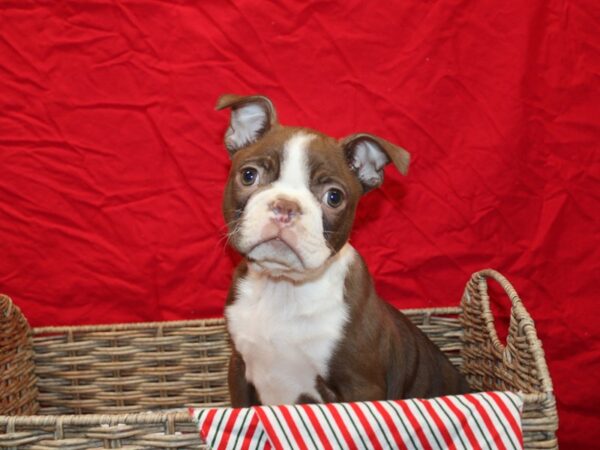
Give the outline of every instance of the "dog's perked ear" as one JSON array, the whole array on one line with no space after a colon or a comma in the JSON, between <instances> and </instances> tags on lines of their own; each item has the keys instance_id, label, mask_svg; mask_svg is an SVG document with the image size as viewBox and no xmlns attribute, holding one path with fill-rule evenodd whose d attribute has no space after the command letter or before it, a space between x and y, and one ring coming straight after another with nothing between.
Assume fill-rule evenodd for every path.
<instances>
[{"instance_id":1,"label":"dog's perked ear","mask_svg":"<svg viewBox=\"0 0 600 450\"><path fill-rule=\"evenodd\" d=\"M365 192L380 186L383 182L383 170L385 165L392 162L403 175L407 174L410 161L410 154L404 149L374 135L363 133L357 133L342 139L340 142L350 167L356 174Z\"/></svg>"},{"instance_id":2,"label":"dog's perked ear","mask_svg":"<svg viewBox=\"0 0 600 450\"><path fill-rule=\"evenodd\" d=\"M259 95L243 96L232 94L225 94L219 98L216 107L217 111L226 108L231 108L231 114L230 125L225 134L225 145L231 156L238 150L247 146L257 141L261 137L272 127L276 124L277 120L275 109L270 99L265 96Z\"/></svg>"}]
</instances>

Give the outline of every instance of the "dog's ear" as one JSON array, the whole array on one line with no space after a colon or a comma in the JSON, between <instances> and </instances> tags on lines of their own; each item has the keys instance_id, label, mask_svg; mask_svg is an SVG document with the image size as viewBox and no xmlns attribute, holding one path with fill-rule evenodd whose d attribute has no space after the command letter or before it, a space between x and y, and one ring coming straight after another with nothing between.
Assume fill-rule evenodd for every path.
<instances>
[{"instance_id":1,"label":"dog's ear","mask_svg":"<svg viewBox=\"0 0 600 450\"><path fill-rule=\"evenodd\" d=\"M410 154L404 149L374 135L363 133L358 133L349 136L341 140L340 143L345 153L346 158L351 168L357 176L363 187L364 193L383 184L383 170L385 165L392 162L403 175L407 174L410 161Z\"/></svg>"},{"instance_id":2,"label":"dog's ear","mask_svg":"<svg viewBox=\"0 0 600 450\"><path fill-rule=\"evenodd\" d=\"M276 112L271 100L265 96L259 95L243 96L231 94L225 94L219 98L216 107L217 111L226 108L231 108L231 112L230 125L225 134L225 145L231 155L238 150L247 146L255 142L267 132L277 122Z\"/></svg>"}]
</instances>

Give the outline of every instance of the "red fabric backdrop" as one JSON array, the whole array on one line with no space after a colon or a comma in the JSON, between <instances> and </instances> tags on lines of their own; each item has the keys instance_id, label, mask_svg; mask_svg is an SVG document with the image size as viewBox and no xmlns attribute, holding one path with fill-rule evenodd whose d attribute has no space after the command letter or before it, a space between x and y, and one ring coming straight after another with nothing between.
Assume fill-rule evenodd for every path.
<instances>
[{"instance_id":1,"label":"red fabric backdrop","mask_svg":"<svg viewBox=\"0 0 600 450\"><path fill-rule=\"evenodd\" d=\"M384 187L363 198L352 242L366 258L380 294L399 307L458 305L464 285L473 271L490 266L506 274L520 292L543 340L558 396L563 448L581 448L600 442L598 414L600 359L597 299L600 263L599 237L600 13L597 2L546 1L472 2L460 0L409 2L274 2L258 1L210 2L138 0L40 3L18 0L0 3L0 290L12 296L34 325L182 319L220 315L235 256L226 248L220 202L229 162L221 140L228 116L212 110L219 93L265 93L273 98L283 123L311 126L338 137L357 131L370 131L408 148L414 159L406 179L389 169ZM497 311L506 318L507 299L497 297Z\"/></svg>"}]
</instances>

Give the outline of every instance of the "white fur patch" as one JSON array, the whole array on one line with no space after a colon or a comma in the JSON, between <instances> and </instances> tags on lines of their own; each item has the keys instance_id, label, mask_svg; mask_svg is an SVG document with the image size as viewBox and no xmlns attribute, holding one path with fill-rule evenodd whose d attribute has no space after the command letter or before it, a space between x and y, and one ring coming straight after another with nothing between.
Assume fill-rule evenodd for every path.
<instances>
[{"instance_id":1,"label":"white fur patch","mask_svg":"<svg viewBox=\"0 0 600 450\"><path fill-rule=\"evenodd\" d=\"M238 243L240 250L248 255L257 269L261 268L278 276L282 275L298 279L305 274L319 269L332 254L323 235L322 210L319 202L314 196L309 187L310 177L307 150L313 135L300 132L290 138L285 144L279 178L267 188L252 196L246 205L239 230L240 236ZM262 244L273 217L270 205L280 197L296 202L300 207L301 211L294 223L281 233L281 237L293 246L293 251L289 245L278 245L273 242ZM271 265L274 260L278 265Z\"/></svg>"},{"instance_id":2,"label":"white fur patch","mask_svg":"<svg viewBox=\"0 0 600 450\"><path fill-rule=\"evenodd\" d=\"M290 404L295 402L301 394L307 394L318 400L322 400L315 387L316 376L327 377L328 365L336 345L342 336L344 324L348 321L348 308L344 300L344 283L348 269L355 256L355 250L347 243L329 262L317 278L298 283L282 278L274 279L262 273L250 270L246 276L238 282L235 302L225 309L229 332L246 365L246 379L253 383L263 404Z\"/></svg>"},{"instance_id":3,"label":"white fur patch","mask_svg":"<svg viewBox=\"0 0 600 450\"><path fill-rule=\"evenodd\" d=\"M284 148L283 157L284 157L279 179L274 183L277 187L285 189L304 190L309 190L309 173L307 149L309 144L316 136L304 133L297 133L287 141Z\"/></svg>"},{"instance_id":4,"label":"white fur patch","mask_svg":"<svg viewBox=\"0 0 600 450\"><path fill-rule=\"evenodd\" d=\"M268 115L263 106L255 103L249 103L233 110L231 114L231 123L226 133L225 138L226 146L231 149L235 149L243 147L255 141L258 137L259 131L264 128L268 119Z\"/></svg>"}]
</instances>

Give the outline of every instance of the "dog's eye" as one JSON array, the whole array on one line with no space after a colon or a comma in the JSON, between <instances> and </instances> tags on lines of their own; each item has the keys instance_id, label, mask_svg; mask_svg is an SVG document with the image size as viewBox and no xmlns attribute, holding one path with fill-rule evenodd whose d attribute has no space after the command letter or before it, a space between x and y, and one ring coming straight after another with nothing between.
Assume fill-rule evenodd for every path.
<instances>
[{"instance_id":1,"label":"dog's eye","mask_svg":"<svg viewBox=\"0 0 600 450\"><path fill-rule=\"evenodd\" d=\"M327 190L324 199L328 206L332 208L338 208L342 203L344 198L344 194L341 190L334 188Z\"/></svg>"},{"instance_id":2,"label":"dog's eye","mask_svg":"<svg viewBox=\"0 0 600 450\"><path fill-rule=\"evenodd\" d=\"M242 184L246 186L250 186L258 182L259 176L257 169L251 167L247 167L241 170L241 180Z\"/></svg>"}]
</instances>

